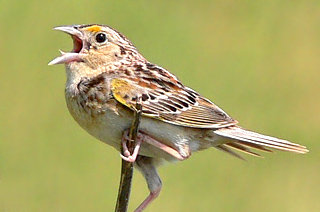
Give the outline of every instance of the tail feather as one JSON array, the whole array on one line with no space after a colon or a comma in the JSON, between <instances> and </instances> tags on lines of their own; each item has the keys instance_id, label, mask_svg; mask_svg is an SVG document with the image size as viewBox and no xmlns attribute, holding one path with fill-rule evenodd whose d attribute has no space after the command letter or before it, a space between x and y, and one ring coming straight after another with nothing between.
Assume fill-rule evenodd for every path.
<instances>
[{"instance_id":1,"label":"tail feather","mask_svg":"<svg viewBox=\"0 0 320 212\"><path fill-rule=\"evenodd\" d=\"M298 144L287 141L269 136L263 135L243 129L237 126L233 126L231 127L227 127L218 129L214 131L214 133L223 137L236 140L235 141L229 142L220 145L218 146L226 145L236 149L252 155L259 156L259 154L252 152L248 147L268 152L273 152L269 148L292 152L297 153L301 153L303 154L308 152L307 148Z\"/></svg>"},{"instance_id":2,"label":"tail feather","mask_svg":"<svg viewBox=\"0 0 320 212\"><path fill-rule=\"evenodd\" d=\"M252 150L243 145L236 143L226 143L225 145L237 150L243 152L247 154L249 154L253 156L259 157L263 157L259 154L251 151Z\"/></svg>"},{"instance_id":3,"label":"tail feather","mask_svg":"<svg viewBox=\"0 0 320 212\"><path fill-rule=\"evenodd\" d=\"M225 152L232 155L233 156L245 161L245 159L241 156L235 152L233 151L224 144L222 144L215 147L217 148L217 149L221 151Z\"/></svg>"},{"instance_id":4,"label":"tail feather","mask_svg":"<svg viewBox=\"0 0 320 212\"><path fill-rule=\"evenodd\" d=\"M244 141L238 141L236 142L242 145L256 149L262 151L272 153L273 151L262 146L256 144L243 142Z\"/></svg>"}]
</instances>

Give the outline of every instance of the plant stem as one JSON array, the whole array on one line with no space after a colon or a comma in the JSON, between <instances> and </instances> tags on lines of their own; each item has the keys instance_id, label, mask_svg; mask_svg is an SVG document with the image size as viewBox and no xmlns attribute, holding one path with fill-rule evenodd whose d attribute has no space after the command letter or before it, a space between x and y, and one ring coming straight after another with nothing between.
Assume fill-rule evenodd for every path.
<instances>
[{"instance_id":1,"label":"plant stem","mask_svg":"<svg viewBox=\"0 0 320 212\"><path fill-rule=\"evenodd\" d=\"M126 212L127 210L130 196L131 188L133 173L133 163L128 162L122 159L122 164L120 180L119 188L118 192L118 196L116 205L115 212ZM132 153L134 149L137 136L140 119L141 115L142 107L139 100L137 100L136 106L136 110L134 110L134 115L132 123L130 128L129 135L130 140L128 141L127 145L130 152ZM122 144L121 146L121 151L122 149Z\"/></svg>"}]
</instances>

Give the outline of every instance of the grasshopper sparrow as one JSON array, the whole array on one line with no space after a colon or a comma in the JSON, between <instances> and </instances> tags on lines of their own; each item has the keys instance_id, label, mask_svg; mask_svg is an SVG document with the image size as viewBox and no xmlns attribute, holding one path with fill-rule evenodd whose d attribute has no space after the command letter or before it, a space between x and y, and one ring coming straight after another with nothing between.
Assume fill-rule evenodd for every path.
<instances>
[{"instance_id":1,"label":"grasshopper sparrow","mask_svg":"<svg viewBox=\"0 0 320 212\"><path fill-rule=\"evenodd\" d=\"M160 192L162 184L155 167L166 161L186 160L194 152L211 147L216 148L237 157L243 158L233 150L238 150L256 156L260 155L251 150L254 149L271 152L270 148L298 153L305 153L309 151L303 146L284 140L260 134L243 129L238 126L238 122L209 100L181 83L178 78L165 69L150 62L142 56L130 41L123 35L110 27L103 25L93 24L89 25L75 25L54 27L54 29L68 33L73 38L73 51L66 53L61 51L61 55L50 62L49 65L60 64L65 64L67 79L65 91L67 105L71 114L81 127L96 138L112 146L120 152L122 144L124 150L120 156L124 159L134 163L144 176L147 182L150 194L135 211L142 211L152 201L157 197ZM142 114L136 146L133 155L126 149L126 142L136 103L138 97L141 101Z\"/></svg>"}]
</instances>

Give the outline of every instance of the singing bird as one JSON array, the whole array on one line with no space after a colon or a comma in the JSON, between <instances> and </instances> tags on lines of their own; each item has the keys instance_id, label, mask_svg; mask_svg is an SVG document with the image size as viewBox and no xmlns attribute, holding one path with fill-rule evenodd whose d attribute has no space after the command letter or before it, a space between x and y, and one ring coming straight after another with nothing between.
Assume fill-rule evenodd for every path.
<instances>
[{"instance_id":1,"label":"singing bird","mask_svg":"<svg viewBox=\"0 0 320 212\"><path fill-rule=\"evenodd\" d=\"M162 185L161 180L157 172L156 168L164 162L180 161L189 158L193 152L213 147L237 157L243 158L233 150L238 150L256 156L260 155L251 149L254 149L270 152L272 148L297 153L308 153L307 148L298 144L246 130L238 126L238 122L209 100L185 85L175 76L165 69L150 62L142 56L134 45L122 34L109 26L96 24L80 25L58 26L53 29L69 33L73 41L73 48L71 52L61 52L60 56L51 61L48 65L65 64L67 79L65 91L65 95L67 106L72 116L81 127L94 137L120 151L123 159L134 163L145 177L150 193L135 211L139 212L143 210L159 195ZM128 133L133 117L133 113L139 99L142 109L142 115L137 138L137 143L132 155L127 147Z\"/></svg>"}]
</instances>

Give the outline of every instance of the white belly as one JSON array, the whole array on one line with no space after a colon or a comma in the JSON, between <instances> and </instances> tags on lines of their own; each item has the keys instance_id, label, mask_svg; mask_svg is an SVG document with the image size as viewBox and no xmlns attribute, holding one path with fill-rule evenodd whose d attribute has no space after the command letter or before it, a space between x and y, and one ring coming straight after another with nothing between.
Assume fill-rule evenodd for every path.
<instances>
[{"instance_id":1,"label":"white belly","mask_svg":"<svg viewBox=\"0 0 320 212\"><path fill-rule=\"evenodd\" d=\"M103 112L93 115L84 110L74 99L70 102L70 98L67 102L68 107L71 114L78 124L90 134L101 141L112 146L119 151L120 151L121 140L124 130L129 129L131 125L133 112L129 111L119 114L113 110L105 109ZM183 143L188 145L191 152L197 151L199 148L199 142L204 143L199 140L201 133L199 129L187 128L174 125L152 118L142 117L139 127L139 130L154 138L164 144L174 148L174 149L178 149L180 144ZM151 157L159 158L163 158L168 161L176 160L175 158L163 151L153 146L143 142L139 154ZM204 148L202 144L200 148Z\"/></svg>"}]
</instances>

